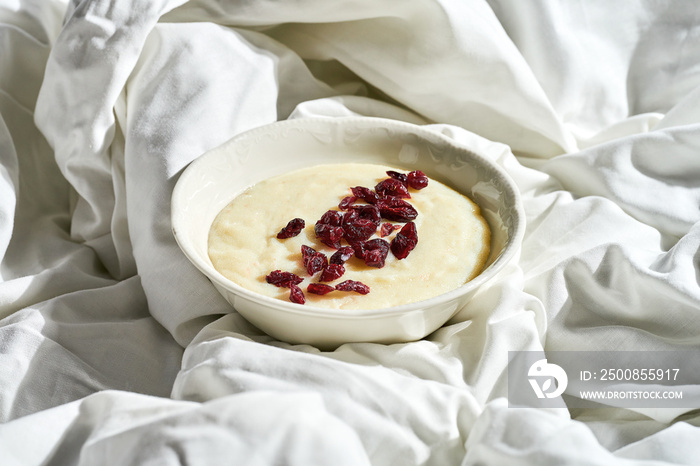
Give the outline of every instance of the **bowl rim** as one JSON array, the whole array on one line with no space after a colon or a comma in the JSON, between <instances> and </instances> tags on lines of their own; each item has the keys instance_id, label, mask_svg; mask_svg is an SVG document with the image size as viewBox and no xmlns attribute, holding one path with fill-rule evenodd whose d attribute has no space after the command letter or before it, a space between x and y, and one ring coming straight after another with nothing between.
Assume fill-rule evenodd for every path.
<instances>
[{"instance_id":1,"label":"bowl rim","mask_svg":"<svg viewBox=\"0 0 700 466\"><path fill-rule=\"evenodd\" d=\"M514 180L500 165L465 146L445 134L420 125L381 117L357 116L327 117L304 117L278 121L258 126L237 134L224 142L204 152L187 165L182 171L173 189L171 197L171 231L180 249L192 264L211 281L229 292L281 312L299 315L329 318L339 320L350 320L360 318L381 318L421 311L453 301L479 287L499 273L511 260L519 250L524 236L525 218L521 195ZM409 303L384 308L364 309L343 309L319 307L307 304L298 304L263 295L243 287L223 276L219 271L199 257L188 239L179 234L180 228L185 219L180 206L185 202L183 190L184 180L194 175L199 169L200 165L206 165L210 153L234 144L240 140L249 138L260 132L267 131L272 127L301 126L312 124L346 125L359 122L366 123L374 123L380 126L410 130L421 137L436 138L447 144L454 149L466 152L498 173L504 181L504 185L514 200L514 233L509 239L500 255L484 270L471 280L456 288L436 296Z\"/></svg>"}]
</instances>

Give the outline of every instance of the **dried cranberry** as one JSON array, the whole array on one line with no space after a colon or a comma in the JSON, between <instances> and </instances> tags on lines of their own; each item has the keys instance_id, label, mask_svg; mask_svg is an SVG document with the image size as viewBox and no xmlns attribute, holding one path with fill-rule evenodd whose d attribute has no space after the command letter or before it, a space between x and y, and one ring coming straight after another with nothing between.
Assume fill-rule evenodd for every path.
<instances>
[{"instance_id":1,"label":"dried cranberry","mask_svg":"<svg viewBox=\"0 0 700 466\"><path fill-rule=\"evenodd\" d=\"M358 198L355 196L345 196L340 202L338 206L340 210L346 210L351 207L350 206L356 202Z\"/></svg>"},{"instance_id":2,"label":"dried cranberry","mask_svg":"<svg viewBox=\"0 0 700 466\"><path fill-rule=\"evenodd\" d=\"M392 232L401 228L401 226L399 225L394 224L390 223L382 223L381 225L380 232L380 236L383 237L389 236Z\"/></svg>"},{"instance_id":3,"label":"dried cranberry","mask_svg":"<svg viewBox=\"0 0 700 466\"><path fill-rule=\"evenodd\" d=\"M376 231L377 227L372 221L365 219L358 219L344 226L345 236L349 243L366 240L372 236Z\"/></svg>"},{"instance_id":4,"label":"dried cranberry","mask_svg":"<svg viewBox=\"0 0 700 466\"><path fill-rule=\"evenodd\" d=\"M429 180L427 176L423 172L419 170L411 171L407 176L407 183L409 187L418 190L425 188L428 184Z\"/></svg>"},{"instance_id":5,"label":"dried cranberry","mask_svg":"<svg viewBox=\"0 0 700 466\"><path fill-rule=\"evenodd\" d=\"M376 238L365 242L361 244L362 252L362 257L366 265L373 267L380 268L384 267L386 258L390 249L390 245L387 241L380 238Z\"/></svg>"},{"instance_id":6,"label":"dried cranberry","mask_svg":"<svg viewBox=\"0 0 700 466\"><path fill-rule=\"evenodd\" d=\"M391 170L387 171L386 170L386 174L392 178L397 180L405 184L407 183L407 176L406 174Z\"/></svg>"},{"instance_id":7,"label":"dried cranberry","mask_svg":"<svg viewBox=\"0 0 700 466\"><path fill-rule=\"evenodd\" d=\"M358 281L351 280L347 280L340 283L335 286L335 290L344 291L356 292L360 294L366 295L370 292L370 288L366 285Z\"/></svg>"},{"instance_id":8,"label":"dried cranberry","mask_svg":"<svg viewBox=\"0 0 700 466\"><path fill-rule=\"evenodd\" d=\"M355 206L351 209L358 213L358 217L361 219L367 219L371 221L375 224L375 228L380 226L381 219L381 215L379 210L377 206L369 204L363 205Z\"/></svg>"},{"instance_id":9,"label":"dried cranberry","mask_svg":"<svg viewBox=\"0 0 700 466\"><path fill-rule=\"evenodd\" d=\"M302 258L303 264L305 267L310 256L317 253L317 251L313 248L307 245L302 245L301 248Z\"/></svg>"},{"instance_id":10,"label":"dried cranberry","mask_svg":"<svg viewBox=\"0 0 700 466\"><path fill-rule=\"evenodd\" d=\"M380 198L376 192L366 187L356 186L358 187L352 187L351 190L354 196L365 201L370 204L376 204Z\"/></svg>"},{"instance_id":11,"label":"dried cranberry","mask_svg":"<svg viewBox=\"0 0 700 466\"><path fill-rule=\"evenodd\" d=\"M305 226L305 221L300 218L295 218L290 220L286 226L280 230L276 237L279 239L284 239L296 236L302 231Z\"/></svg>"},{"instance_id":12,"label":"dried cranberry","mask_svg":"<svg viewBox=\"0 0 700 466\"><path fill-rule=\"evenodd\" d=\"M381 197L411 198L407 186L400 181L393 178L389 178L379 182L375 187L375 192Z\"/></svg>"},{"instance_id":13,"label":"dried cranberry","mask_svg":"<svg viewBox=\"0 0 700 466\"><path fill-rule=\"evenodd\" d=\"M316 223L316 225L322 224L326 224L334 226L341 226L343 217L343 213L336 210L329 210L324 213L321 217Z\"/></svg>"},{"instance_id":14,"label":"dried cranberry","mask_svg":"<svg viewBox=\"0 0 700 466\"><path fill-rule=\"evenodd\" d=\"M334 226L329 224L317 223L314 228L316 237L324 244L332 248L336 249L341 246L341 241L345 233L344 227Z\"/></svg>"},{"instance_id":15,"label":"dried cranberry","mask_svg":"<svg viewBox=\"0 0 700 466\"><path fill-rule=\"evenodd\" d=\"M328 285L320 283L310 283L307 287L307 291L310 293L320 295L324 295L330 292L335 290L335 287Z\"/></svg>"},{"instance_id":16,"label":"dried cranberry","mask_svg":"<svg viewBox=\"0 0 700 466\"><path fill-rule=\"evenodd\" d=\"M403 226L403 227L399 233L395 236L391 243L390 247L393 254L397 259L403 259L408 256L410 252L414 249L418 241L417 232L414 222L410 222Z\"/></svg>"},{"instance_id":17,"label":"dried cranberry","mask_svg":"<svg viewBox=\"0 0 700 466\"><path fill-rule=\"evenodd\" d=\"M290 291L289 300L294 303L300 304L304 304L306 301L304 294L301 288L297 285L290 285Z\"/></svg>"},{"instance_id":18,"label":"dried cranberry","mask_svg":"<svg viewBox=\"0 0 700 466\"><path fill-rule=\"evenodd\" d=\"M377 206L382 217L388 220L400 222L405 222L413 220L417 217L417 212L414 207L403 199L391 198L387 198L378 202Z\"/></svg>"},{"instance_id":19,"label":"dried cranberry","mask_svg":"<svg viewBox=\"0 0 700 466\"><path fill-rule=\"evenodd\" d=\"M312 276L316 273L321 271L328 265L328 261L326 256L322 253L318 252L314 249L306 245L302 245L302 262L306 269L308 274Z\"/></svg>"},{"instance_id":20,"label":"dried cranberry","mask_svg":"<svg viewBox=\"0 0 700 466\"><path fill-rule=\"evenodd\" d=\"M350 246L342 246L335 252L331 256L329 260L329 264L342 264L351 258L354 254L354 249Z\"/></svg>"},{"instance_id":21,"label":"dried cranberry","mask_svg":"<svg viewBox=\"0 0 700 466\"><path fill-rule=\"evenodd\" d=\"M327 265L327 259L325 255L321 253L317 253L309 259L306 267L309 275L312 276L316 273L322 271Z\"/></svg>"},{"instance_id":22,"label":"dried cranberry","mask_svg":"<svg viewBox=\"0 0 700 466\"><path fill-rule=\"evenodd\" d=\"M384 267L386 258L388 254L382 250L375 250L365 251L364 258L366 265L373 267L380 268Z\"/></svg>"},{"instance_id":23,"label":"dried cranberry","mask_svg":"<svg viewBox=\"0 0 700 466\"><path fill-rule=\"evenodd\" d=\"M292 285L297 285L303 281L303 279L297 275L291 272L284 272L280 270L275 270L266 276L266 282L272 284L278 287L289 287Z\"/></svg>"},{"instance_id":24,"label":"dried cranberry","mask_svg":"<svg viewBox=\"0 0 700 466\"><path fill-rule=\"evenodd\" d=\"M351 244L359 241L363 241L371 237L376 231L378 225L372 220L365 218L361 218L357 209L351 209L344 215L342 228L344 231L344 238Z\"/></svg>"},{"instance_id":25,"label":"dried cranberry","mask_svg":"<svg viewBox=\"0 0 700 466\"><path fill-rule=\"evenodd\" d=\"M352 247L354 251L354 255L359 259L364 260L364 254L365 248L364 250L365 241L359 241L351 243L351 247Z\"/></svg>"},{"instance_id":26,"label":"dried cranberry","mask_svg":"<svg viewBox=\"0 0 700 466\"><path fill-rule=\"evenodd\" d=\"M351 244L355 252L355 256L359 259L366 261L367 259L367 253L370 251L380 251L374 253L369 262L374 262L374 259L376 259L378 254L389 250L389 244L384 239L377 238L367 241L360 241Z\"/></svg>"},{"instance_id":27,"label":"dried cranberry","mask_svg":"<svg viewBox=\"0 0 700 466\"><path fill-rule=\"evenodd\" d=\"M328 282L333 281L341 277L345 273L345 269L344 265L340 264L329 264L322 272L319 281L324 282Z\"/></svg>"}]
</instances>

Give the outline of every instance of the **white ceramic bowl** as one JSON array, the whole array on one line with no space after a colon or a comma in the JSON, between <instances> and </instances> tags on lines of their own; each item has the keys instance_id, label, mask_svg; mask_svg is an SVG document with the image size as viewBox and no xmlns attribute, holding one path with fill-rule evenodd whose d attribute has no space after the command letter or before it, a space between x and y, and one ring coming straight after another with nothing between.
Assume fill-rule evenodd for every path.
<instances>
[{"instance_id":1,"label":"white ceramic bowl","mask_svg":"<svg viewBox=\"0 0 700 466\"><path fill-rule=\"evenodd\" d=\"M457 144L450 138L419 126L392 120L363 117L309 118L290 120L259 127L241 134L198 158L187 167L176 184L172 199L172 229L177 242L184 253L243 317L263 331L282 341L315 345L320 348L331 348L347 342L373 342L390 343L420 339L437 329L463 308L481 285L490 280L517 254L524 231L524 217L519 192L510 177L495 163ZM207 254L207 240L210 227L218 212L246 188L267 178L307 166L343 162L362 162L389 165L409 171L418 169L468 196L480 206L492 232L491 254L484 272L457 289L427 300L378 310L335 310L296 304L260 295L243 288L224 277L213 266Z\"/></svg>"}]
</instances>

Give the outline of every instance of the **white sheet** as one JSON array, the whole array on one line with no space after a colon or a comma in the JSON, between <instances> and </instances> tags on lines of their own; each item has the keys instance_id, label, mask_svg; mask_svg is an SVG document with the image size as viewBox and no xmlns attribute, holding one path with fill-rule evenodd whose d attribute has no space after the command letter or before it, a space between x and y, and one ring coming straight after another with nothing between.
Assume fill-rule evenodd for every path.
<instances>
[{"instance_id":1,"label":"white sheet","mask_svg":"<svg viewBox=\"0 0 700 466\"><path fill-rule=\"evenodd\" d=\"M2 465L127 464L387 464L695 464L700 456L700 420L695 410L646 409L541 410L508 408L506 374L509 350L654 350L699 349L700 335L700 8L692 1L615 3L611 2L411 0L397 3L377 0L216 2L211 0L145 2L94 0L67 4L58 0L0 0L0 461ZM169 196L180 172L196 157L241 131L273 121L307 116L376 115L429 125L500 163L516 180L523 195L528 225L520 259L475 299L466 313L422 341L397 345L351 344L330 352L273 341L236 315L179 251L169 230Z\"/></svg>"}]
</instances>

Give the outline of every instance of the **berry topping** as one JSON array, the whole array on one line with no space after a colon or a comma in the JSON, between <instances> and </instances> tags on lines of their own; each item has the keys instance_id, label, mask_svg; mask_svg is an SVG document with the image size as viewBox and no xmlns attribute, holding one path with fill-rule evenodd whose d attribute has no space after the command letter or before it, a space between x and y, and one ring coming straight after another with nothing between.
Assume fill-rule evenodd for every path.
<instances>
[{"instance_id":1,"label":"berry topping","mask_svg":"<svg viewBox=\"0 0 700 466\"><path fill-rule=\"evenodd\" d=\"M382 217L388 220L400 222L406 222L414 220L417 216L417 211L413 206L403 199L391 198L386 198L378 202L377 206Z\"/></svg>"},{"instance_id":2,"label":"berry topping","mask_svg":"<svg viewBox=\"0 0 700 466\"><path fill-rule=\"evenodd\" d=\"M328 224L317 223L314 228L316 237L324 244L332 248L336 249L341 246L341 241L345 233L344 227L335 226Z\"/></svg>"},{"instance_id":3,"label":"berry topping","mask_svg":"<svg viewBox=\"0 0 700 466\"><path fill-rule=\"evenodd\" d=\"M331 264L343 264L353 256L355 252L351 246L342 246L330 257L329 262Z\"/></svg>"},{"instance_id":4,"label":"berry topping","mask_svg":"<svg viewBox=\"0 0 700 466\"><path fill-rule=\"evenodd\" d=\"M346 210L351 207L350 206L356 202L358 198L355 196L345 196L340 202L338 206L340 210Z\"/></svg>"},{"instance_id":5,"label":"berry topping","mask_svg":"<svg viewBox=\"0 0 700 466\"><path fill-rule=\"evenodd\" d=\"M411 197L407 187L405 184L398 180L393 178L388 178L378 183L375 187L375 192L381 197L411 198Z\"/></svg>"},{"instance_id":6,"label":"berry topping","mask_svg":"<svg viewBox=\"0 0 700 466\"><path fill-rule=\"evenodd\" d=\"M290 291L289 300L294 303L300 304L304 304L306 301L304 294L301 288L297 285L290 285Z\"/></svg>"},{"instance_id":7,"label":"berry topping","mask_svg":"<svg viewBox=\"0 0 700 466\"><path fill-rule=\"evenodd\" d=\"M374 205L369 204L367 205L363 205L355 206L351 209L358 213L358 217L361 219L366 219L371 221L375 224L375 228L380 226L381 219L381 215L379 209Z\"/></svg>"},{"instance_id":8,"label":"berry topping","mask_svg":"<svg viewBox=\"0 0 700 466\"><path fill-rule=\"evenodd\" d=\"M394 238L391 243L390 247L393 254L397 259L405 259L415 247L418 241L416 228L414 222L409 222L404 225L399 233Z\"/></svg>"},{"instance_id":9,"label":"berry topping","mask_svg":"<svg viewBox=\"0 0 700 466\"><path fill-rule=\"evenodd\" d=\"M406 199L411 199L409 188L419 190L425 188L429 182L427 177L420 169L404 174L389 169L386 173L389 178L379 181L373 189L361 186L350 187L351 194L344 197L338 205L338 210L327 210L314 225L315 237L323 244L336 250L328 259L326 255L307 245L301 245L302 263L310 277L320 272L318 283L310 283L305 290L310 294L323 295L335 290L368 294L370 287L356 280L346 280L334 286L320 282L332 282L345 274L345 263L354 255L370 267L383 268L390 250L397 259L405 259L415 247L418 241L416 227L413 221L417 216L417 211ZM266 276L267 283L290 289L289 300L295 303L304 304L306 299L299 285L304 279L293 273L276 270ZM306 227L302 218L293 218L277 235L278 240L297 236ZM385 238L396 230L400 230L389 243ZM342 246L341 240L346 240L349 245ZM406 223L401 226L390 222Z\"/></svg>"},{"instance_id":10,"label":"berry topping","mask_svg":"<svg viewBox=\"0 0 700 466\"><path fill-rule=\"evenodd\" d=\"M357 186L359 187L352 187L351 190L354 196L365 201L370 204L375 204L379 201L379 197L376 192L366 187Z\"/></svg>"},{"instance_id":11,"label":"berry topping","mask_svg":"<svg viewBox=\"0 0 700 466\"><path fill-rule=\"evenodd\" d=\"M380 233L381 238L388 236L394 231L402 228L401 227L400 225L393 224L391 223L386 222L381 224Z\"/></svg>"},{"instance_id":12,"label":"berry topping","mask_svg":"<svg viewBox=\"0 0 700 466\"><path fill-rule=\"evenodd\" d=\"M358 209L354 208L346 213L343 219L344 238L351 244L355 242L367 240L377 231L378 223L368 218L362 218Z\"/></svg>"},{"instance_id":13,"label":"berry topping","mask_svg":"<svg viewBox=\"0 0 700 466\"><path fill-rule=\"evenodd\" d=\"M340 264L329 264L322 272L319 281L324 282L328 282L333 281L341 277L345 273L345 269L344 265Z\"/></svg>"},{"instance_id":14,"label":"berry topping","mask_svg":"<svg viewBox=\"0 0 700 466\"><path fill-rule=\"evenodd\" d=\"M306 269L308 274L312 276L316 273L322 271L328 265L328 261L326 256L322 253L318 252L312 248L306 245L302 245L302 262Z\"/></svg>"},{"instance_id":15,"label":"berry topping","mask_svg":"<svg viewBox=\"0 0 700 466\"><path fill-rule=\"evenodd\" d=\"M301 247L302 259L304 266L306 266L308 258L314 254L318 253L315 249L307 245L302 245Z\"/></svg>"},{"instance_id":16,"label":"berry topping","mask_svg":"<svg viewBox=\"0 0 700 466\"><path fill-rule=\"evenodd\" d=\"M390 249L390 244L385 240L380 238L376 238L359 244L361 257L364 261L366 265L373 267L380 268L384 267L387 255Z\"/></svg>"},{"instance_id":17,"label":"berry topping","mask_svg":"<svg viewBox=\"0 0 700 466\"><path fill-rule=\"evenodd\" d=\"M302 231L305 226L305 221L300 218L295 218L290 220L286 226L280 230L276 237L279 239L284 239L296 236Z\"/></svg>"},{"instance_id":18,"label":"berry topping","mask_svg":"<svg viewBox=\"0 0 700 466\"><path fill-rule=\"evenodd\" d=\"M266 276L266 282L272 284L278 287L291 287L291 285L297 285L303 281L303 279L297 275L293 273L289 272L284 272L280 270L275 270Z\"/></svg>"},{"instance_id":19,"label":"berry topping","mask_svg":"<svg viewBox=\"0 0 700 466\"><path fill-rule=\"evenodd\" d=\"M357 292L358 293L364 295L369 293L370 289L368 286L358 281L351 280L347 280L340 283L335 286L335 289L341 291Z\"/></svg>"},{"instance_id":20,"label":"berry topping","mask_svg":"<svg viewBox=\"0 0 700 466\"><path fill-rule=\"evenodd\" d=\"M324 295L330 292L335 290L335 287L328 285L320 283L310 283L307 287L307 292L318 295Z\"/></svg>"},{"instance_id":21,"label":"berry topping","mask_svg":"<svg viewBox=\"0 0 700 466\"><path fill-rule=\"evenodd\" d=\"M321 224L326 224L334 226L341 226L343 218L343 213L336 210L329 210L324 213L321 217L316 223L316 225Z\"/></svg>"},{"instance_id":22,"label":"berry topping","mask_svg":"<svg viewBox=\"0 0 700 466\"><path fill-rule=\"evenodd\" d=\"M425 188L428 184L429 180L427 176L423 172L419 170L411 171L407 176L407 183L409 187L418 190Z\"/></svg>"},{"instance_id":23,"label":"berry topping","mask_svg":"<svg viewBox=\"0 0 700 466\"><path fill-rule=\"evenodd\" d=\"M391 170L385 172L390 177L399 181L405 184L407 183L407 179L408 179L406 174Z\"/></svg>"}]
</instances>

